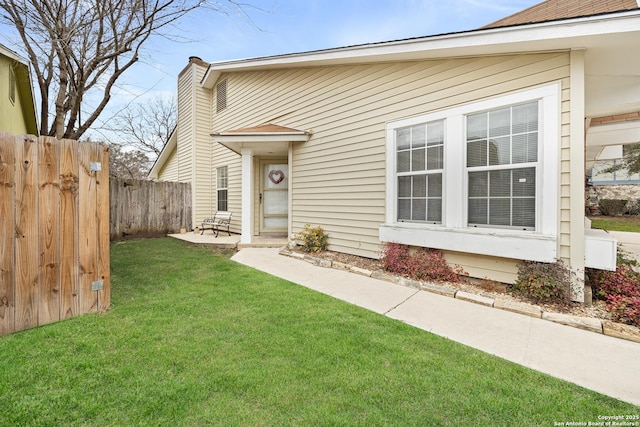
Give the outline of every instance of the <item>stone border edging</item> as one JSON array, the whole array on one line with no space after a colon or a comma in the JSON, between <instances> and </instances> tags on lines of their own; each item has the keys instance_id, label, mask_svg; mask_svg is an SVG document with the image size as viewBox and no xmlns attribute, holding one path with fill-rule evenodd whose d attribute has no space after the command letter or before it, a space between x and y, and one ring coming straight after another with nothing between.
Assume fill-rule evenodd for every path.
<instances>
[{"instance_id":1,"label":"stone border edging","mask_svg":"<svg viewBox=\"0 0 640 427\"><path fill-rule=\"evenodd\" d=\"M640 328L603 319L584 317L552 312L546 312L534 305L522 302L514 302L510 300L498 298L491 298L430 283L421 282L380 272L376 272L340 262L328 260L294 252L284 248L279 254L306 261L317 266L342 270L389 282L396 284L466 301L494 308L504 310L585 330L640 343Z\"/></svg>"}]
</instances>

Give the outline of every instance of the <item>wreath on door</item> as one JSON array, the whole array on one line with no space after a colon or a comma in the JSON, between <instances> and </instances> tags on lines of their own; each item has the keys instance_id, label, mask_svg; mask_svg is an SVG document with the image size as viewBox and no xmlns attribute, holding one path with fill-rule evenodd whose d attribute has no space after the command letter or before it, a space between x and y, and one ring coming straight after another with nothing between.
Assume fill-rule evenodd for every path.
<instances>
[{"instance_id":1,"label":"wreath on door","mask_svg":"<svg viewBox=\"0 0 640 427\"><path fill-rule=\"evenodd\" d=\"M273 184L277 185L283 181L285 177L285 176L284 172L280 170L275 169L270 171L268 175L269 179Z\"/></svg>"}]
</instances>

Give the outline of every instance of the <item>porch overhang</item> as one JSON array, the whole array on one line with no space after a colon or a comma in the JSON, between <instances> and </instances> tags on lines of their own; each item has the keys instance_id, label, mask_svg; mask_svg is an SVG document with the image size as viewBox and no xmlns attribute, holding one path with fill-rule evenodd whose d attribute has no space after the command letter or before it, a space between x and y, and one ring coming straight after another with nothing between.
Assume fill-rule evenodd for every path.
<instances>
[{"instance_id":1,"label":"porch overhang","mask_svg":"<svg viewBox=\"0 0 640 427\"><path fill-rule=\"evenodd\" d=\"M303 142L307 142L311 136L311 132L293 129L271 124L268 124L259 126L226 131L212 134L213 140L239 154L249 151L254 155L282 155L288 153L289 143Z\"/></svg>"},{"instance_id":2,"label":"porch overhang","mask_svg":"<svg viewBox=\"0 0 640 427\"><path fill-rule=\"evenodd\" d=\"M226 131L212 134L213 141L220 144L241 155L241 174L242 178L241 185L241 233L240 244L245 245L252 244L256 221L259 221L255 217L255 181L254 177L255 171L254 157L260 157L267 158L275 156L280 157L286 157L289 169L286 175L291 176L291 160L292 144L306 142L312 137L312 132L289 128L269 123L259 126ZM287 191L291 194L291 182L289 178ZM291 224L289 220L288 229L288 235L291 230ZM262 200L262 192L259 199ZM290 205L290 201L286 202Z\"/></svg>"}]
</instances>

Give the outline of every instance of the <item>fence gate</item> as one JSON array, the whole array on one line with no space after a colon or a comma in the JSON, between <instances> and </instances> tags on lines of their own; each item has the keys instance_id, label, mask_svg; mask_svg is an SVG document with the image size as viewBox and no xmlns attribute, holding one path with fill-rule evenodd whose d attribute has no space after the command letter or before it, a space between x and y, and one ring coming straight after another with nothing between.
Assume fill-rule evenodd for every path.
<instances>
[{"instance_id":1,"label":"fence gate","mask_svg":"<svg viewBox=\"0 0 640 427\"><path fill-rule=\"evenodd\" d=\"M109 202L109 155L106 147L93 143L82 143L72 140L58 140L52 137L16 136L0 132L0 335L57 321L88 312L108 310L110 303Z\"/></svg>"}]
</instances>

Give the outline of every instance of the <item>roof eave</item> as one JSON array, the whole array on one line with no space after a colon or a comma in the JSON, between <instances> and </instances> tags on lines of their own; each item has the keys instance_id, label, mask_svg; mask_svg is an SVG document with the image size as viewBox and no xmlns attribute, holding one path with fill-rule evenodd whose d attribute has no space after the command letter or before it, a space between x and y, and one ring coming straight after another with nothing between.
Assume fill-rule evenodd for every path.
<instances>
[{"instance_id":1,"label":"roof eave","mask_svg":"<svg viewBox=\"0 0 640 427\"><path fill-rule=\"evenodd\" d=\"M402 60L414 60L516 53L531 51L547 51L567 49L578 46L586 38L600 35L638 31L639 9L617 13L522 25L483 29L464 32L337 48L316 51L211 63L202 80L202 85L206 88L212 88L222 73L226 72L293 67L382 62Z\"/></svg>"},{"instance_id":2,"label":"roof eave","mask_svg":"<svg viewBox=\"0 0 640 427\"><path fill-rule=\"evenodd\" d=\"M266 141L273 142L278 142L282 141L289 142L306 142L310 139L310 134L306 132L270 132L266 133L260 132L224 132L220 133L210 134L214 139L214 141L224 143L241 141L248 142L262 142Z\"/></svg>"},{"instance_id":3,"label":"roof eave","mask_svg":"<svg viewBox=\"0 0 640 427\"><path fill-rule=\"evenodd\" d=\"M155 161L147 176L151 179L156 180L158 179L160 170L163 168L170 156L173 151L177 146L177 130L178 129L174 128L168 140L165 144Z\"/></svg>"},{"instance_id":4,"label":"roof eave","mask_svg":"<svg viewBox=\"0 0 640 427\"><path fill-rule=\"evenodd\" d=\"M22 77L17 85L21 95L21 98L25 100L23 107L23 112L26 122L27 132L36 136L39 136L39 124L36 101L34 94L34 90L31 75L31 68L29 63L20 65Z\"/></svg>"}]
</instances>

